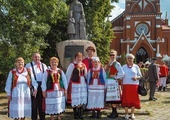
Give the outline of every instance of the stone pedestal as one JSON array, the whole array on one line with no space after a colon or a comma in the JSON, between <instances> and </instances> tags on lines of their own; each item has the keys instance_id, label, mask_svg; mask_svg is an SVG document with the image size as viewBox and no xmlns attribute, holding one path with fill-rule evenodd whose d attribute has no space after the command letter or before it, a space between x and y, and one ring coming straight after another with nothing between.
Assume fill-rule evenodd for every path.
<instances>
[{"instance_id":1,"label":"stone pedestal","mask_svg":"<svg viewBox=\"0 0 170 120\"><path fill-rule=\"evenodd\" d=\"M87 56L86 51L87 47L89 46L93 46L95 49L96 51L96 47L95 46L91 41L87 40L67 40L65 41L59 42L56 46L56 48L59 58L62 69L65 71L70 63L74 61L74 57L77 52L82 52L85 58ZM95 52L95 56L97 56L97 52Z\"/></svg>"}]
</instances>

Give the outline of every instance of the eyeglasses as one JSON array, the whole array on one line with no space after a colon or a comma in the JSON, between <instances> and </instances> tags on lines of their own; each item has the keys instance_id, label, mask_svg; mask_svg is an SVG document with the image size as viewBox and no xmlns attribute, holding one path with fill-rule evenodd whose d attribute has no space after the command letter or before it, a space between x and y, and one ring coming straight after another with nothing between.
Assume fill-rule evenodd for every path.
<instances>
[{"instance_id":1,"label":"eyeglasses","mask_svg":"<svg viewBox=\"0 0 170 120\"><path fill-rule=\"evenodd\" d=\"M110 54L110 56L115 56L115 54Z\"/></svg>"}]
</instances>

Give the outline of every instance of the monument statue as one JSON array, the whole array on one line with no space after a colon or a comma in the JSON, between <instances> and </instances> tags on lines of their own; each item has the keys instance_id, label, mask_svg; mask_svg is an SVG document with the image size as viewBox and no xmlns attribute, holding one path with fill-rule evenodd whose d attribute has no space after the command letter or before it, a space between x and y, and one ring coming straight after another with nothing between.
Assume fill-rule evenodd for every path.
<instances>
[{"instance_id":1,"label":"monument statue","mask_svg":"<svg viewBox=\"0 0 170 120\"><path fill-rule=\"evenodd\" d=\"M82 3L77 0L72 0L68 14L68 19L67 32L69 39L64 40L58 43L57 42L56 50L57 50L60 61L61 66L64 71L65 71L70 63L73 62L74 57L77 52L81 52L85 56L87 55L86 51L87 47L92 46L96 49L96 48L93 42L89 40L87 40L86 35L86 24L85 15ZM95 52L96 55L94 56L97 56L97 52Z\"/></svg>"},{"instance_id":2,"label":"monument statue","mask_svg":"<svg viewBox=\"0 0 170 120\"><path fill-rule=\"evenodd\" d=\"M81 3L77 0L73 0L73 1L70 6L69 14L68 25L67 32L69 36L69 39L74 40L72 39L77 40L84 39L85 41L86 37L86 26L85 28L86 23L84 11L82 3Z\"/></svg>"},{"instance_id":3,"label":"monument statue","mask_svg":"<svg viewBox=\"0 0 170 120\"><path fill-rule=\"evenodd\" d=\"M75 18L74 20L72 13L73 15L73 11L69 11L69 15L68 24L67 32L69 36L69 39L74 39L75 31Z\"/></svg>"}]
</instances>

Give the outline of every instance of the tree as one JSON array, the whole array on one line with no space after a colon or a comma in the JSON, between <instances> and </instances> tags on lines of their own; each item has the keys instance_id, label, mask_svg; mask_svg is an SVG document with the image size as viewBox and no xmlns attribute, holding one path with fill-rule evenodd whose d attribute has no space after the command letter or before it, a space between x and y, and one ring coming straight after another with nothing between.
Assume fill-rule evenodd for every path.
<instances>
[{"instance_id":1,"label":"tree","mask_svg":"<svg viewBox=\"0 0 170 120\"><path fill-rule=\"evenodd\" d=\"M115 7L111 5L111 2L116 2L119 0L111 0L113 1L107 0L86 0L86 2L83 2L83 0L79 0L83 3L85 11L87 24L87 28L88 38L90 40L96 45L97 49L97 53L100 58L102 63L104 64L106 63L108 59L108 55L110 50L110 42L112 41L113 37L113 30L110 28L112 27L110 22L107 19L111 12L111 10Z\"/></svg>"},{"instance_id":2,"label":"tree","mask_svg":"<svg viewBox=\"0 0 170 120\"><path fill-rule=\"evenodd\" d=\"M42 60L47 63L49 63L49 58L53 56L57 56L58 58L58 55L56 51L56 44L62 41L67 39L68 35L67 37L67 13L64 14L66 15L62 18L64 19L58 20L56 24L50 24L51 28L49 32L46 36L45 38L45 42L49 44L46 49L43 49L43 55L42 57L46 59Z\"/></svg>"},{"instance_id":3,"label":"tree","mask_svg":"<svg viewBox=\"0 0 170 120\"><path fill-rule=\"evenodd\" d=\"M65 14L62 13L67 13L67 6L64 1L65 0L47 0L49 1L43 0L3 0L1 1L0 2L0 25L1 23L0 30L0 47L1 51L0 54L1 58L0 62L1 66L1 72L6 73L7 73L8 70L14 66L14 61L18 56L22 56L25 60L25 62L27 62L31 60L31 56L33 52L39 51L40 53L44 52L42 50L46 48L49 44L44 39L51 29L50 25L55 24L62 19L62 18Z\"/></svg>"},{"instance_id":4,"label":"tree","mask_svg":"<svg viewBox=\"0 0 170 120\"><path fill-rule=\"evenodd\" d=\"M86 21L87 24L86 25L87 30L88 40L91 40L97 47L98 56L101 58L102 63L106 63L106 62L108 59L108 55L110 48L110 43L113 38L113 32L111 28L112 27L111 24L107 19L113 7L111 4L111 2L116 2L119 0L112 0L110 3L110 0L79 0L83 5L85 13ZM43 58L49 58L49 56L53 56L53 55L57 56L56 49L55 47L57 42L63 41L67 39L67 33L66 35L67 27L67 15L66 14L60 22L60 24L54 24L50 26L52 27L49 33L45 39L48 44L49 42L49 46L44 50ZM74 0L66 0L66 4L69 6L73 1ZM69 12L65 13L67 14Z\"/></svg>"},{"instance_id":5,"label":"tree","mask_svg":"<svg viewBox=\"0 0 170 120\"><path fill-rule=\"evenodd\" d=\"M55 49L56 43L67 39L67 34L66 34L68 6L66 4L72 3L72 0L47 0L49 1L43 0L1 0L0 3L0 46L1 50L0 55L3 58L0 60L1 66L1 71L6 72L13 66L13 62L16 57L21 56L25 59L26 62L30 61L32 53L36 51L44 52L43 58L47 58L43 61L49 61L49 57L53 56L57 56ZM86 16L87 26L87 31L88 39L92 41L97 46L98 55L103 63L105 63L108 56L108 52L110 48L110 43L113 37L113 32L111 29L111 24L106 20L110 13L113 8L110 2L118 2L118 0L78 0L83 4Z\"/></svg>"}]
</instances>

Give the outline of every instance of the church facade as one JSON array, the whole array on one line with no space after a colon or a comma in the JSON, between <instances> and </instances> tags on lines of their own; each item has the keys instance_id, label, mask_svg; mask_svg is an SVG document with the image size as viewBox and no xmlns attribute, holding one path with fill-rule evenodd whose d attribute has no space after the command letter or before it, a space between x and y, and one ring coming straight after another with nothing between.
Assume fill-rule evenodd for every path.
<instances>
[{"instance_id":1,"label":"church facade","mask_svg":"<svg viewBox=\"0 0 170 120\"><path fill-rule=\"evenodd\" d=\"M118 55L127 54L127 53L131 53L136 56L136 61L137 63L141 61L145 63L148 59L150 61L152 57L157 57L159 61L161 60L164 55L166 55L170 56L170 26L168 26L168 21L167 12L165 19L161 18L160 4L160 0L126 0L125 7L125 11L111 21L115 37L111 43L110 47L111 49L115 49L118 53Z\"/></svg>"}]
</instances>

